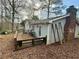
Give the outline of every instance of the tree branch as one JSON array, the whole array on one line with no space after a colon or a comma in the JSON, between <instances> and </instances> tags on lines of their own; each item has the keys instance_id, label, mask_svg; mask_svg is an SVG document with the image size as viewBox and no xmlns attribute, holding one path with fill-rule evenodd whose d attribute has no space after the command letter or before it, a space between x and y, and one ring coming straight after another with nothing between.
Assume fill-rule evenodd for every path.
<instances>
[{"instance_id":1,"label":"tree branch","mask_svg":"<svg viewBox=\"0 0 79 59\"><path fill-rule=\"evenodd\" d=\"M8 0L9 3L12 8L14 6L12 5L10 0Z\"/></svg>"}]
</instances>

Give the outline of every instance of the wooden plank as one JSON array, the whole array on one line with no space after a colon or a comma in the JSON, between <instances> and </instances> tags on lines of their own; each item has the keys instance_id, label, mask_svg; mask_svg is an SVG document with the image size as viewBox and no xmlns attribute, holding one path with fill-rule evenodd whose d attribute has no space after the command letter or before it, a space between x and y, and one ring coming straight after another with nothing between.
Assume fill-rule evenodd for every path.
<instances>
[{"instance_id":1,"label":"wooden plank","mask_svg":"<svg viewBox=\"0 0 79 59\"><path fill-rule=\"evenodd\" d=\"M63 35L64 35L62 25L60 21L59 24L59 25L61 29Z\"/></svg>"},{"instance_id":2,"label":"wooden plank","mask_svg":"<svg viewBox=\"0 0 79 59\"><path fill-rule=\"evenodd\" d=\"M45 37L40 37L31 39L23 40L17 40L15 37L14 41L15 39L15 51L21 49L24 49L22 48L23 46L21 45L26 44L26 47L38 45L44 43L46 44L46 40L47 36ZM25 43L22 42L25 41ZM42 39L44 40L41 40ZM27 43L27 41L28 41L28 42ZM31 42L30 43L30 41L31 41ZM38 42L40 43L37 43ZM19 46L19 49L18 48Z\"/></svg>"},{"instance_id":3,"label":"wooden plank","mask_svg":"<svg viewBox=\"0 0 79 59\"><path fill-rule=\"evenodd\" d=\"M57 28L57 33L59 41L60 41L60 38L58 29L57 24L55 24L56 30Z\"/></svg>"},{"instance_id":4,"label":"wooden plank","mask_svg":"<svg viewBox=\"0 0 79 59\"><path fill-rule=\"evenodd\" d=\"M40 37L38 38L29 39L25 40L26 39L22 40L16 40L19 41L28 41L33 40L42 39L46 37Z\"/></svg>"},{"instance_id":5,"label":"wooden plank","mask_svg":"<svg viewBox=\"0 0 79 59\"><path fill-rule=\"evenodd\" d=\"M59 26L61 31L62 37L61 39L60 37L61 41L60 39L60 44L62 44L62 39L63 41L64 35L63 30L61 22L59 22Z\"/></svg>"},{"instance_id":6,"label":"wooden plank","mask_svg":"<svg viewBox=\"0 0 79 59\"><path fill-rule=\"evenodd\" d=\"M55 43L56 41L55 32L53 23L52 26L54 37Z\"/></svg>"}]
</instances>

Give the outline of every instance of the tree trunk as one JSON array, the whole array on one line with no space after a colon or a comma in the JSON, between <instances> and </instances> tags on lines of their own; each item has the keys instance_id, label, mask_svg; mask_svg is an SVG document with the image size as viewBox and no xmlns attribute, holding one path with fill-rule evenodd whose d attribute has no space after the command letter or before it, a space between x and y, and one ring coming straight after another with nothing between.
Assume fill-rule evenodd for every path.
<instances>
[{"instance_id":1,"label":"tree trunk","mask_svg":"<svg viewBox=\"0 0 79 59\"><path fill-rule=\"evenodd\" d=\"M2 31L3 28L3 8L1 4L1 24L0 27Z\"/></svg>"},{"instance_id":2,"label":"tree trunk","mask_svg":"<svg viewBox=\"0 0 79 59\"><path fill-rule=\"evenodd\" d=\"M48 9L47 7L48 10L47 19L49 19L49 15L50 13L49 14L50 10L50 0L48 2Z\"/></svg>"},{"instance_id":3,"label":"tree trunk","mask_svg":"<svg viewBox=\"0 0 79 59\"><path fill-rule=\"evenodd\" d=\"M12 33L14 30L14 20L15 16L14 18L15 12L15 7L14 0L11 2L13 3L12 8L13 11L12 16Z\"/></svg>"}]
</instances>

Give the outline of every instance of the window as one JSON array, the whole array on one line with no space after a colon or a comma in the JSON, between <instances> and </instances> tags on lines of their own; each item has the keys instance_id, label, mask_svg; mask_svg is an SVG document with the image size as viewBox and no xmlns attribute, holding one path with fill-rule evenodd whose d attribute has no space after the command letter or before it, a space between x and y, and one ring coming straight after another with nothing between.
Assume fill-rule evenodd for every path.
<instances>
[{"instance_id":1,"label":"window","mask_svg":"<svg viewBox=\"0 0 79 59\"><path fill-rule=\"evenodd\" d=\"M41 26L39 26L39 36L41 36Z\"/></svg>"}]
</instances>

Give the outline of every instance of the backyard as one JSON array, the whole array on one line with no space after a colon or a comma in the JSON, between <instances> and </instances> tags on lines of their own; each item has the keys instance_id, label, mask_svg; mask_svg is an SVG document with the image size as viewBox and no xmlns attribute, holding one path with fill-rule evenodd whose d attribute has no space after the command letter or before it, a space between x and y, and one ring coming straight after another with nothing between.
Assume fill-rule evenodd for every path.
<instances>
[{"instance_id":1,"label":"backyard","mask_svg":"<svg viewBox=\"0 0 79 59\"><path fill-rule=\"evenodd\" d=\"M78 0L46 0L0 0L0 59L79 59L79 4Z\"/></svg>"},{"instance_id":2,"label":"backyard","mask_svg":"<svg viewBox=\"0 0 79 59\"><path fill-rule=\"evenodd\" d=\"M10 59L79 59L79 40L77 39L72 40L64 43L62 45L55 43L56 44L46 45L39 45L34 47L26 48L21 50L15 51L13 51L14 49L13 34L9 35L5 35L4 40L2 37L1 39L2 35L0 38L0 59L7 59L5 58Z\"/></svg>"}]
</instances>

